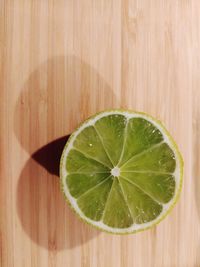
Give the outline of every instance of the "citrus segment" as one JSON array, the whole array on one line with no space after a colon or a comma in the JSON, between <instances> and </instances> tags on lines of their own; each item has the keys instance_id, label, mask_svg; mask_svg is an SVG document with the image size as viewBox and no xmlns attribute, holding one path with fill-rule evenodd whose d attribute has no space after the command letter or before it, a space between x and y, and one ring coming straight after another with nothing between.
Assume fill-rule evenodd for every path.
<instances>
[{"instance_id":1,"label":"citrus segment","mask_svg":"<svg viewBox=\"0 0 200 267\"><path fill-rule=\"evenodd\" d=\"M74 143L74 148L94 159L95 159L105 165L105 166L112 167L112 164L106 153L101 141L94 127L92 126L88 126L90 127L86 127L77 137Z\"/></svg>"},{"instance_id":2,"label":"citrus segment","mask_svg":"<svg viewBox=\"0 0 200 267\"><path fill-rule=\"evenodd\" d=\"M151 221L157 217L161 213L162 209L162 205L157 202L144 191L130 182L125 179L121 177L119 179L122 186L122 187L126 201L131 211L132 216L135 223L140 224L145 223Z\"/></svg>"},{"instance_id":3,"label":"citrus segment","mask_svg":"<svg viewBox=\"0 0 200 267\"><path fill-rule=\"evenodd\" d=\"M79 207L86 216L91 219L95 221L99 221L102 217L107 198L112 184L112 179L107 178L101 183L89 190L78 198L77 203Z\"/></svg>"},{"instance_id":4,"label":"citrus segment","mask_svg":"<svg viewBox=\"0 0 200 267\"><path fill-rule=\"evenodd\" d=\"M121 172L121 176L137 186L142 189L159 202L163 203L167 203L173 196L175 192L175 178L173 175L167 174L150 173L146 172L139 173L135 172Z\"/></svg>"},{"instance_id":5,"label":"citrus segment","mask_svg":"<svg viewBox=\"0 0 200 267\"><path fill-rule=\"evenodd\" d=\"M109 173L91 173L93 174L87 173L72 173L74 174L69 174L67 178L67 184L70 191L70 193L73 197L77 198L87 191L95 186L100 183L110 175Z\"/></svg>"},{"instance_id":6,"label":"citrus segment","mask_svg":"<svg viewBox=\"0 0 200 267\"><path fill-rule=\"evenodd\" d=\"M124 141L124 137L127 120L125 116L119 115L109 115L109 116L101 118L95 123L95 127L97 130L102 139L105 149L107 152L113 164L113 165L117 165L118 162L122 151Z\"/></svg>"},{"instance_id":7,"label":"citrus segment","mask_svg":"<svg viewBox=\"0 0 200 267\"><path fill-rule=\"evenodd\" d=\"M110 192L106 205L103 218L103 222L107 225L111 227L120 228L126 228L132 225L133 224L133 220L127 205L124 198L122 191L120 187L118 179L117 179L113 177L114 180Z\"/></svg>"},{"instance_id":8,"label":"citrus segment","mask_svg":"<svg viewBox=\"0 0 200 267\"><path fill-rule=\"evenodd\" d=\"M120 161L120 166L132 157L137 154L154 145L159 143L163 140L163 136L162 134L153 124L146 120L142 118L133 118L128 121L126 137L124 141L124 149L123 154Z\"/></svg>"},{"instance_id":9,"label":"citrus segment","mask_svg":"<svg viewBox=\"0 0 200 267\"><path fill-rule=\"evenodd\" d=\"M71 149L67 158L66 165L66 169L69 173L73 172L77 172L81 173L86 172L94 173L103 172L109 172L109 168L106 166L93 159L74 149Z\"/></svg>"},{"instance_id":10,"label":"citrus segment","mask_svg":"<svg viewBox=\"0 0 200 267\"><path fill-rule=\"evenodd\" d=\"M134 156L125 163L124 164L121 168L122 171L133 171L142 170L149 171L164 172L168 172L172 173L175 169L176 165L175 156L171 148L166 143L162 143L147 150L142 153L135 156Z\"/></svg>"}]
</instances>

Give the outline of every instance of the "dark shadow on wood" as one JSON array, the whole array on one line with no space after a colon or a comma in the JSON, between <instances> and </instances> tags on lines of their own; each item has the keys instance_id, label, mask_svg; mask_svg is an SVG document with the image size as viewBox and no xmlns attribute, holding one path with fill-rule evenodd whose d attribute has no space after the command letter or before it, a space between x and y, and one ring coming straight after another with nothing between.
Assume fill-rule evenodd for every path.
<instances>
[{"instance_id":1,"label":"dark shadow on wood","mask_svg":"<svg viewBox=\"0 0 200 267\"><path fill-rule=\"evenodd\" d=\"M44 146L35 152L32 156L32 158L47 170L50 174L55 174L53 175L59 176L59 167L61 155L64 147L70 135L67 135L55 140Z\"/></svg>"}]
</instances>

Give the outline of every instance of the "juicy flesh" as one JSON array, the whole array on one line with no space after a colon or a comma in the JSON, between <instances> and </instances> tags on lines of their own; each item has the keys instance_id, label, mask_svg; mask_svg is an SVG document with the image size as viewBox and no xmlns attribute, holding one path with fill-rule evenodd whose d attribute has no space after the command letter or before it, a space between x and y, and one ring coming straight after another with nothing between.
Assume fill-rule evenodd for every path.
<instances>
[{"instance_id":1,"label":"juicy flesh","mask_svg":"<svg viewBox=\"0 0 200 267\"><path fill-rule=\"evenodd\" d=\"M174 195L175 189L175 180L174 173L176 166L175 156L173 151L165 141L161 132L150 122L143 118L133 118L127 119L124 115L114 114L102 118L96 121L94 125L89 126L83 129L77 136L67 157L66 166L67 173L66 182L70 193L75 199L80 209L85 216L95 221L101 221L108 226L116 228L127 228L134 224L141 224L149 222L157 218L163 209L163 205L169 202Z\"/></svg>"}]
</instances>

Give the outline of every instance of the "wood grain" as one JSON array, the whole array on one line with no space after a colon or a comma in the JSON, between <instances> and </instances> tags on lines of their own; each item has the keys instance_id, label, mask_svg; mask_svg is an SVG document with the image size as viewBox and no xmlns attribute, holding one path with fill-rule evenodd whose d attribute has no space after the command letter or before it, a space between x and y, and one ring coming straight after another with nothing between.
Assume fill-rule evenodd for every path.
<instances>
[{"instance_id":1,"label":"wood grain","mask_svg":"<svg viewBox=\"0 0 200 267\"><path fill-rule=\"evenodd\" d=\"M68 267L200 267L199 251L200 247L200 144L199 140L200 128L200 2L196 0L131 0L100 0L96 1L48 0L8 0L0 2L0 171L0 183L0 266L5 267ZM59 191L58 160L63 146L69 135L79 123L90 115L104 109L118 107L128 108L147 112L162 120L175 138L182 152L185 163L184 186L180 201L171 214L156 228L135 235L117 236L100 232L79 221L70 210Z\"/></svg>"}]
</instances>

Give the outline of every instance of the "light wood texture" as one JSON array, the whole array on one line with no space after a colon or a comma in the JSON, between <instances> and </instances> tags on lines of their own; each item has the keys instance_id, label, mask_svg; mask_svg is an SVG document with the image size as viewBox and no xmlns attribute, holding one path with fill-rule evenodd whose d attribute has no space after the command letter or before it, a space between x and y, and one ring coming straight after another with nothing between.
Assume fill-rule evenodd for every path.
<instances>
[{"instance_id":1,"label":"light wood texture","mask_svg":"<svg viewBox=\"0 0 200 267\"><path fill-rule=\"evenodd\" d=\"M1 226L0 263L1 267L79 267L200 267L200 140L200 0L98 0L94 1L60 0L1 0L0 5L0 124L0 170L1 174L0 185L0 220ZM66 204L59 190L59 180L56 174L58 161L54 155L60 151L64 138L44 148L45 145L72 132L79 123L90 115L104 109L117 107L128 108L147 112L163 121L176 140L184 157L185 165L184 185L180 201L169 216L156 228L138 234L125 236L115 236L100 232L79 221Z\"/></svg>"}]
</instances>

